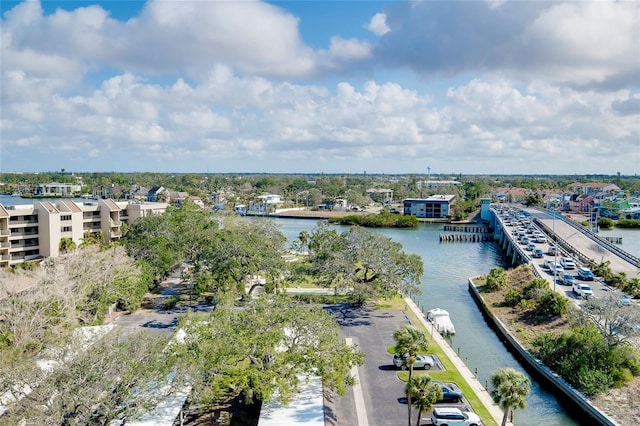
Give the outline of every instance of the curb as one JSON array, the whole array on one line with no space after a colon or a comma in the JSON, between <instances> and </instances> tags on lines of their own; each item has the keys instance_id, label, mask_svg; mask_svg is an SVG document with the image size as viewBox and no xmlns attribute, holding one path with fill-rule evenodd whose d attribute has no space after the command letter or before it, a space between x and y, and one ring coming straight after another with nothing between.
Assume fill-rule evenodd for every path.
<instances>
[{"instance_id":1,"label":"curb","mask_svg":"<svg viewBox=\"0 0 640 426\"><path fill-rule=\"evenodd\" d=\"M431 332L432 337L442 349L451 362L452 362L462 377L473 390L480 401L487 409L497 424L501 424L504 413L499 406L494 403L489 393L463 361L449 345L446 341L435 329L432 323L427 321L424 314L412 299L405 296L404 299L407 305L414 313L424 327ZM506 425L513 426L511 422L507 421Z\"/></svg>"}]
</instances>

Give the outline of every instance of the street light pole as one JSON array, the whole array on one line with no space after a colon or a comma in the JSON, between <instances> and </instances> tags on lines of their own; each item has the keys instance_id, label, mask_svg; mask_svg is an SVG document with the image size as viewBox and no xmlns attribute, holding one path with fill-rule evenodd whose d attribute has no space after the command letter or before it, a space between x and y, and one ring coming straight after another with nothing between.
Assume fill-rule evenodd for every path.
<instances>
[{"instance_id":1,"label":"street light pole","mask_svg":"<svg viewBox=\"0 0 640 426\"><path fill-rule=\"evenodd\" d=\"M556 291L557 271L557 252L558 254L557 240L555 232L555 212L556 211L552 210L553 219L552 220L552 227L554 254L554 261L553 282L553 286L554 292Z\"/></svg>"}]
</instances>

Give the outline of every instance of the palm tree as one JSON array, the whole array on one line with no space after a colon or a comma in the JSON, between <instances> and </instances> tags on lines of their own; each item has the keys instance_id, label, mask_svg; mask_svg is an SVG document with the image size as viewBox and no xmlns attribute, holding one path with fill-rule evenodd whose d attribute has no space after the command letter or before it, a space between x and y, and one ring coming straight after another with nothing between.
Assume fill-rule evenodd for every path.
<instances>
[{"instance_id":1,"label":"palm tree","mask_svg":"<svg viewBox=\"0 0 640 426\"><path fill-rule=\"evenodd\" d=\"M435 403L443 397L442 387L436 383L433 383L431 378L428 374L424 374L411 379L407 383L405 392L415 398L414 404L418 410L418 414L416 426L420 425L423 412L429 411Z\"/></svg>"},{"instance_id":2,"label":"palm tree","mask_svg":"<svg viewBox=\"0 0 640 426\"><path fill-rule=\"evenodd\" d=\"M60 239L59 245L59 249L60 253L65 254L75 250L76 248L76 244L72 239L67 237L64 237Z\"/></svg>"},{"instance_id":3,"label":"palm tree","mask_svg":"<svg viewBox=\"0 0 640 426\"><path fill-rule=\"evenodd\" d=\"M526 399L530 392L531 383L528 378L521 373L510 367L506 367L500 369L492 375L492 385L494 389L490 392L493 399L504 411L503 419L501 425L505 426L510 412L516 409L526 408L527 404Z\"/></svg>"},{"instance_id":4,"label":"palm tree","mask_svg":"<svg viewBox=\"0 0 640 426\"><path fill-rule=\"evenodd\" d=\"M411 381L413 374L413 368L419 351L426 351L428 346L428 336L427 331L410 326L403 326L403 327L395 331L393 336L396 342L395 351L394 349L395 354L402 358L408 367L409 371L409 377L408 382ZM408 417L408 426L411 426L412 421L411 416L411 395L407 393Z\"/></svg>"}]
</instances>

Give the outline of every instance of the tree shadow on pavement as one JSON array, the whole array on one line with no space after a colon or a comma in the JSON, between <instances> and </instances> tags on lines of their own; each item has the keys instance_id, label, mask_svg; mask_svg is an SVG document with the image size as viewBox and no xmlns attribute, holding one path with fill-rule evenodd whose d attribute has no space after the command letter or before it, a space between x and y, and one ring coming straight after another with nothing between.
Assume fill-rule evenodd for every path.
<instances>
[{"instance_id":1,"label":"tree shadow on pavement","mask_svg":"<svg viewBox=\"0 0 640 426\"><path fill-rule=\"evenodd\" d=\"M350 303L341 303L327 306L323 308L336 317L336 319L340 326L345 327L352 327L357 326L370 325L371 323L369 319L371 310L369 307L358 307Z\"/></svg>"}]
</instances>

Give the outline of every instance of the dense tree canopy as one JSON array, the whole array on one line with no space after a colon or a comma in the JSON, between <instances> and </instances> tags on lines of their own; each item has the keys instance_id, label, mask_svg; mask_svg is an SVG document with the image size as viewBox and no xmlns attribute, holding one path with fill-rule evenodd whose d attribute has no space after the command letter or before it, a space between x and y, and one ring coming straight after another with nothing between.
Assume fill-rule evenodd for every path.
<instances>
[{"instance_id":1,"label":"dense tree canopy","mask_svg":"<svg viewBox=\"0 0 640 426\"><path fill-rule=\"evenodd\" d=\"M325 386L342 394L353 381L350 372L351 366L363 364L363 354L355 348L348 346L339 336L339 326L334 317L319 308L311 308L307 305L301 306L282 296L273 298L265 295L254 299L239 310L223 302L209 315L189 315L180 322L185 333L184 344L173 344L177 361L182 368L181 373L192 378L196 397L204 401L219 400L230 395L242 395L248 401L267 400L277 394L278 398L286 401L296 390L302 377L306 375L320 376Z\"/></svg>"},{"instance_id":2,"label":"dense tree canopy","mask_svg":"<svg viewBox=\"0 0 640 426\"><path fill-rule=\"evenodd\" d=\"M339 233L325 225L320 224L312 233L309 245L309 251L312 270L321 285L365 298L386 297L394 295L398 292L402 294L417 293L423 270L423 263L418 255L407 254L402 251L402 245L380 234L371 232L359 227L353 227L343 233Z\"/></svg>"}]
</instances>

